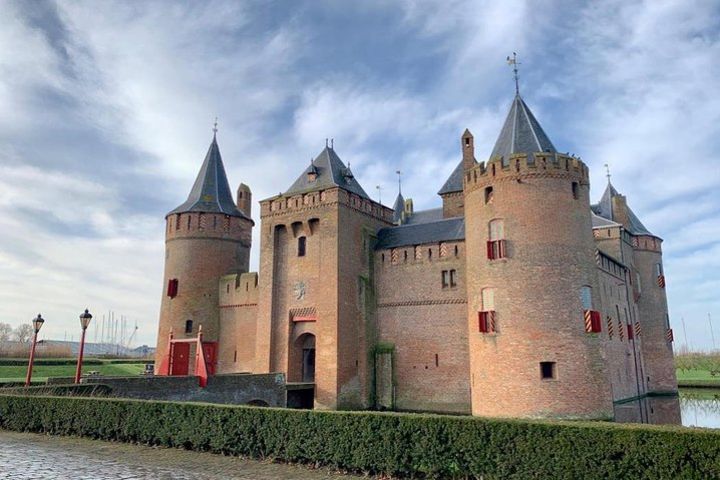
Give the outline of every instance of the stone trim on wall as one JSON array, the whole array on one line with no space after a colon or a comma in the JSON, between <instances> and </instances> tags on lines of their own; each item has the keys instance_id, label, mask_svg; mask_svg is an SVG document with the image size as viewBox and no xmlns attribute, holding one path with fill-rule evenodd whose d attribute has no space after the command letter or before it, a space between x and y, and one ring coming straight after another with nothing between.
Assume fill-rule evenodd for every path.
<instances>
[{"instance_id":1,"label":"stone trim on wall","mask_svg":"<svg viewBox=\"0 0 720 480\"><path fill-rule=\"evenodd\" d=\"M456 299L447 299L425 300L412 301L396 302L391 302L378 304L378 308L394 307L403 306L420 306L433 305L456 304L466 304L468 300L455 298Z\"/></svg>"}]
</instances>

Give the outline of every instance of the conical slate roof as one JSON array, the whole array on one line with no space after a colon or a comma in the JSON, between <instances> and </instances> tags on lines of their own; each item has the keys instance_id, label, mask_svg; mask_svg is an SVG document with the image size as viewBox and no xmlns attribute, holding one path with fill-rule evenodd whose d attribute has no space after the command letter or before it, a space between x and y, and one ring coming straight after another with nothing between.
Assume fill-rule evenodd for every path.
<instances>
[{"instance_id":1,"label":"conical slate roof","mask_svg":"<svg viewBox=\"0 0 720 480\"><path fill-rule=\"evenodd\" d=\"M394 203L393 210L393 222L397 223L402 217L402 213L404 212L405 204L404 198L401 192L399 192L397 197Z\"/></svg>"},{"instance_id":2,"label":"conical slate roof","mask_svg":"<svg viewBox=\"0 0 720 480\"><path fill-rule=\"evenodd\" d=\"M186 201L170 212L170 214L192 212L221 213L232 216L247 218L237 207L233 199L215 135L213 139L191 191Z\"/></svg>"},{"instance_id":3,"label":"conical slate roof","mask_svg":"<svg viewBox=\"0 0 720 480\"><path fill-rule=\"evenodd\" d=\"M491 158L498 156L508 159L511 154L520 153L549 152L556 152L556 149L528 107L519 95L516 95L512 103L510 110L491 154Z\"/></svg>"},{"instance_id":4,"label":"conical slate roof","mask_svg":"<svg viewBox=\"0 0 720 480\"><path fill-rule=\"evenodd\" d=\"M339 187L369 200L369 197L354 177L349 169L344 164L332 148L326 146L283 195L293 195L318 190L322 190L334 187ZM314 181L310 179L308 173L310 173L311 169L315 169L316 177Z\"/></svg>"},{"instance_id":5,"label":"conical slate roof","mask_svg":"<svg viewBox=\"0 0 720 480\"><path fill-rule=\"evenodd\" d=\"M615 188L608 180L608 184L601 198L599 203L591 206L591 210L597 215L607 220L618 222L612 207L612 198L620 196L619 192ZM629 224L627 228L629 232L635 235L653 235L643 224L629 206L626 204L628 220Z\"/></svg>"},{"instance_id":6,"label":"conical slate roof","mask_svg":"<svg viewBox=\"0 0 720 480\"><path fill-rule=\"evenodd\" d=\"M462 159L457 166L453 171L437 194L441 195L449 193L458 192L463 190L463 175L464 165Z\"/></svg>"}]
</instances>

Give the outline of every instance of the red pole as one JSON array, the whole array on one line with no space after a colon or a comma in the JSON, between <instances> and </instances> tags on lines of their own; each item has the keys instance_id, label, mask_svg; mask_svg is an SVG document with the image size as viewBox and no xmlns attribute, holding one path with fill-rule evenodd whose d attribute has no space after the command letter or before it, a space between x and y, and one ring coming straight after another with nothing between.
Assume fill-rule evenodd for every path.
<instances>
[{"instance_id":1,"label":"red pole","mask_svg":"<svg viewBox=\"0 0 720 480\"><path fill-rule=\"evenodd\" d=\"M85 337L86 329L83 328L81 338L80 347L77 366L75 378L75 383L78 384L80 383L80 380L82 368L82 364L84 348Z\"/></svg>"},{"instance_id":2,"label":"red pole","mask_svg":"<svg viewBox=\"0 0 720 480\"><path fill-rule=\"evenodd\" d=\"M34 334L30 354L28 368L27 372L25 385L26 387L30 386L35 352L38 332L36 331Z\"/></svg>"}]
</instances>

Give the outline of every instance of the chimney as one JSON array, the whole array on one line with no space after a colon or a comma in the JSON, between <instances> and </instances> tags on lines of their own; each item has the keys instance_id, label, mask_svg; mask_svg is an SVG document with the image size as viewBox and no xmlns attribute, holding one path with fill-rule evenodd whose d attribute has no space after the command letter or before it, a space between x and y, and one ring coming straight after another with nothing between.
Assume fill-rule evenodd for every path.
<instances>
[{"instance_id":1,"label":"chimney","mask_svg":"<svg viewBox=\"0 0 720 480\"><path fill-rule=\"evenodd\" d=\"M476 162L474 155L474 137L467 128L463 134L461 138L461 144L463 163L463 169L467 170L475 166Z\"/></svg>"}]
</instances>

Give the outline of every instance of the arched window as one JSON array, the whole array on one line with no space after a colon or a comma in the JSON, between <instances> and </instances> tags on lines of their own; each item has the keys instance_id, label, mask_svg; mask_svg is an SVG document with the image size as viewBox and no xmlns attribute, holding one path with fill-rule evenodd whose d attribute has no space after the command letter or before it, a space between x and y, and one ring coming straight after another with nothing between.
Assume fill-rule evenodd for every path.
<instances>
[{"instance_id":1,"label":"arched window","mask_svg":"<svg viewBox=\"0 0 720 480\"><path fill-rule=\"evenodd\" d=\"M592 310L592 288L589 286L582 286L580 290L580 295L582 306L584 310Z\"/></svg>"},{"instance_id":2,"label":"arched window","mask_svg":"<svg viewBox=\"0 0 720 480\"><path fill-rule=\"evenodd\" d=\"M489 222L489 240L493 241L497 240L501 240L505 238L504 235L504 221L501 219L494 219Z\"/></svg>"},{"instance_id":3,"label":"arched window","mask_svg":"<svg viewBox=\"0 0 720 480\"><path fill-rule=\"evenodd\" d=\"M193 327L193 320L188 319L185 323L185 333L192 333Z\"/></svg>"},{"instance_id":4,"label":"arched window","mask_svg":"<svg viewBox=\"0 0 720 480\"><path fill-rule=\"evenodd\" d=\"M306 252L306 236L302 236L298 238L298 248L297 253L298 257L302 257L305 256Z\"/></svg>"}]
</instances>

